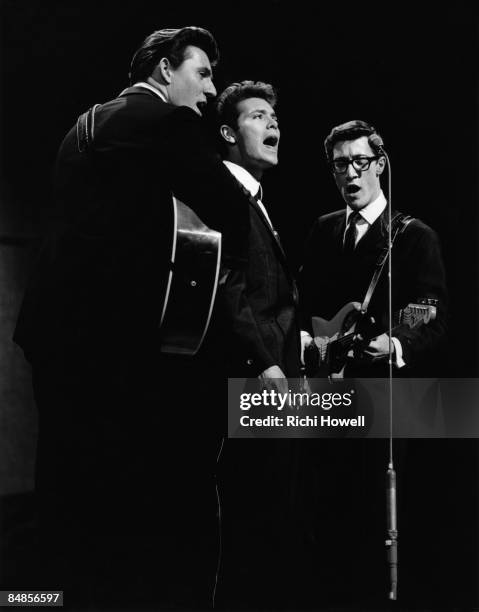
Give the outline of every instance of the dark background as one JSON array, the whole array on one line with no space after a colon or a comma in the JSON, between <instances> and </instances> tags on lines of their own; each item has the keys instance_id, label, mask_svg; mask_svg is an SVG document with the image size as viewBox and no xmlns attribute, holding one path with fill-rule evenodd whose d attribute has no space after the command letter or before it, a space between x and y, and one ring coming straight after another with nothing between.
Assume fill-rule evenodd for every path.
<instances>
[{"instance_id":1,"label":"dark background","mask_svg":"<svg viewBox=\"0 0 479 612\"><path fill-rule=\"evenodd\" d=\"M469 313L477 312L477 19L473 7L459 2L448 8L401 2L401 6L338 3L337 8L312 8L305 2L206 3L202 7L186 2L173 9L162 3L136 2L129 7L116 2L29 2L3 1L2 72L2 232L39 233L51 208L50 175L58 145L78 115L94 103L106 101L126 87L130 57L146 33L165 25L200 24L216 33L223 59L215 75L218 91L233 80L259 79L275 83L280 93L279 113L282 131L280 169L265 176L266 202L294 261L299 262L304 239L315 216L341 207L340 198L324 160L322 142L333 125L357 117L373 123L382 134L392 162L394 206L424 220L440 233L451 296L451 346L448 372L463 376L477 375L477 323Z\"/></svg>"},{"instance_id":2,"label":"dark background","mask_svg":"<svg viewBox=\"0 0 479 612\"><path fill-rule=\"evenodd\" d=\"M258 79L273 83L279 90L278 114L281 128L280 167L264 177L265 202L295 265L301 261L301 248L314 218L343 205L323 157L323 140L334 125L357 117L373 123L382 135L392 163L394 206L431 224L441 238L451 300L449 342L442 373L454 377L476 377L478 373L478 271L477 94L478 22L474 3L456 2L444 8L438 3L339 3L325 7L311 3L270 1L206 3L178 3L173 7L164 2L60 1L2 1L1 100L0 261L1 298L0 333L0 415L2 426L0 445L0 493L4 502L3 519L9 530L30 525L25 503L32 489L36 418L29 389L28 371L20 351L9 342L15 317L38 241L47 226L52 207L50 180L53 162L60 142L79 114L91 106L116 96L126 85L130 58L146 34L158 28L200 24L216 34L223 60L214 75L218 92L233 80ZM449 496L451 532L466 540L470 549L461 565L462 587L477 599L477 514L477 451L474 441L456 441L442 447L453 463L464 462L465 469ZM451 549L452 536L445 554L460 554L460 548Z\"/></svg>"}]
</instances>

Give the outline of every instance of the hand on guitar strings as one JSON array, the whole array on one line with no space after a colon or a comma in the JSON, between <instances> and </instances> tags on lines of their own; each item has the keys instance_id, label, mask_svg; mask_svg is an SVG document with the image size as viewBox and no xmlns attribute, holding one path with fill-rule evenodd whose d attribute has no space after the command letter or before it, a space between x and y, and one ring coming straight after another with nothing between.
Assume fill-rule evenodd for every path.
<instances>
[{"instance_id":1,"label":"hand on guitar strings","mask_svg":"<svg viewBox=\"0 0 479 612\"><path fill-rule=\"evenodd\" d=\"M315 346L314 341L311 335L307 331L301 330L300 334L301 344L301 349L300 360L302 365L305 366L305 354Z\"/></svg>"},{"instance_id":2,"label":"hand on guitar strings","mask_svg":"<svg viewBox=\"0 0 479 612\"><path fill-rule=\"evenodd\" d=\"M327 344L324 345L324 350L318 347L316 342L321 340L319 339L313 339L311 335L308 332L301 330L301 363L302 367L301 370L304 375L311 377L316 376L324 358L326 352ZM325 338L328 343L329 338Z\"/></svg>"}]
</instances>

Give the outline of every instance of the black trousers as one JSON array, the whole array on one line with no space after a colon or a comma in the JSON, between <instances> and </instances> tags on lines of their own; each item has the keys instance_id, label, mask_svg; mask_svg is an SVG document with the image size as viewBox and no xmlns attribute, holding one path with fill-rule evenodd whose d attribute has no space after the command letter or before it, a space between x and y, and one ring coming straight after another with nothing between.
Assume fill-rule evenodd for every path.
<instances>
[{"instance_id":1,"label":"black trousers","mask_svg":"<svg viewBox=\"0 0 479 612\"><path fill-rule=\"evenodd\" d=\"M193 367L188 372L167 360L125 352L124 359L108 350L91 354L64 354L62 359L50 359L33 363L34 393L39 412L39 434L36 476L36 490L38 513L38 557L44 588L64 589L65 604L73 609L127 608L210 609L217 567L218 545L217 504L215 486L216 457L219 445L219 422L214 394L209 405L205 407L204 380Z\"/></svg>"}]
</instances>

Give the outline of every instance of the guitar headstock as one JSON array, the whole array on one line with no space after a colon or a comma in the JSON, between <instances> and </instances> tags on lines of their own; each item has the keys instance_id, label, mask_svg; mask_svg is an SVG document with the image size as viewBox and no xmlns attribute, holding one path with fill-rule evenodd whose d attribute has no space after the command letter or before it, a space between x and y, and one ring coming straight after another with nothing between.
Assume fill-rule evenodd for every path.
<instances>
[{"instance_id":1,"label":"guitar headstock","mask_svg":"<svg viewBox=\"0 0 479 612\"><path fill-rule=\"evenodd\" d=\"M412 328L416 327L422 324L428 324L430 321L435 319L437 315L437 306L438 300L431 298L422 298L417 301L417 303L411 303L405 308L400 311L399 320L400 324L405 324Z\"/></svg>"}]
</instances>

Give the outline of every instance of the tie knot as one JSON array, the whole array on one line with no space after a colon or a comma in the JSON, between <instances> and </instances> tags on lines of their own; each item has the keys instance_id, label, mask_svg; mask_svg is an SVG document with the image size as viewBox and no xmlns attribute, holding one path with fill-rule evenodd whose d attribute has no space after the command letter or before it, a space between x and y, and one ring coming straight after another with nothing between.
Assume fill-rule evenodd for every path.
<instances>
[{"instance_id":1,"label":"tie knot","mask_svg":"<svg viewBox=\"0 0 479 612\"><path fill-rule=\"evenodd\" d=\"M261 184L260 183L258 190L254 196L253 197L256 201L261 200L262 200L263 193Z\"/></svg>"},{"instance_id":2,"label":"tie knot","mask_svg":"<svg viewBox=\"0 0 479 612\"><path fill-rule=\"evenodd\" d=\"M354 225L358 222L361 217L360 213L358 211L354 211L350 214L349 218L348 223L349 226Z\"/></svg>"}]
</instances>

